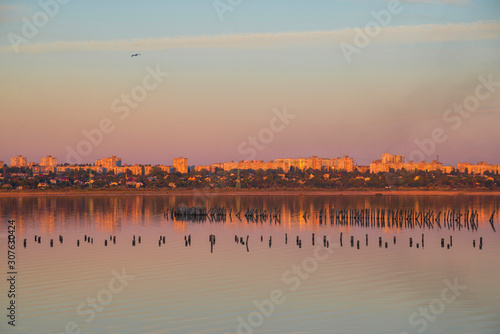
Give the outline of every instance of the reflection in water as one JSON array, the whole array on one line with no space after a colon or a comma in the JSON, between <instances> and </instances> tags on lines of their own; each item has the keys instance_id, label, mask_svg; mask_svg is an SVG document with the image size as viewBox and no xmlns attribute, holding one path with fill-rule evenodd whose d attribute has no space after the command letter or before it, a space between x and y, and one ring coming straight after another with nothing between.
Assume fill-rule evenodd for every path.
<instances>
[{"instance_id":1,"label":"reflection in water","mask_svg":"<svg viewBox=\"0 0 500 334\"><path fill-rule=\"evenodd\" d=\"M232 215L223 222L193 223L166 219L165 212L179 206L200 206L200 200L190 196L159 196L126 195L122 196L54 196L0 197L1 252L6 255L6 219L16 219L18 241L27 238L29 244L25 249L20 241L17 247L19 324L15 327L18 333L63 333L71 321L84 333L237 333L242 319L247 322L274 290L281 290L285 299L259 326L251 329L256 333L418 333L421 327L413 325L424 318L418 313L421 308L435 307L447 282L457 281L465 287L457 298L426 324L428 333L498 333L500 319L498 315L500 233L493 231L488 220L495 209L494 223L498 230L500 208L497 196L271 196L221 196L205 197L204 206L232 209ZM388 209L445 211L450 210L478 210L479 230L472 230L372 227L353 225L343 226L320 223L319 211L333 209ZM135 277L99 311L90 308L78 309L90 299L101 295L117 271ZM280 222L270 221L247 222L243 214L238 220L234 213L248 208L281 210ZM314 262L319 250L331 252L327 260ZM4 305L6 285L2 280L0 302ZM42 235L42 243L34 243L34 235ZM111 234L116 242L104 244ZM57 238L60 233L65 238L62 244ZM95 241L85 243L84 235ZM96 316L90 322L89 312ZM485 248L478 249L482 240ZM48 244L54 238L53 248ZM425 248L422 242L425 233Z\"/></svg>"},{"instance_id":2,"label":"reflection in water","mask_svg":"<svg viewBox=\"0 0 500 334\"><path fill-rule=\"evenodd\" d=\"M280 224L287 227L308 230L321 223L325 223L318 214L320 210L341 209L429 210L436 211L459 210L463 213L467 210L477 210L479 227L486 227L491 214L496 210L494 219L498 221L500 214L498 197L477 195L469 196L376 196L355 195L325 196L308 195L260 196L245 195L235 196L204 196L202 202L194 196L165 196L125 195L123 196L80 196L0 197L0 216L16 220L20 233L28 228L40 229L41 234L54 234L56 227L63 228L65 223L80 229L91 229L99 232L116 233L120 231L123 223L126 219L128 225L147 226L155 223L168 210L176 207L187 206L225 207L232 210L232 215L227 217L227 223L238 223L239 219L233 215L240 211L245 211L248 207L263 210L281 209ZM173 225L179 231L185 231L186 227L185 223L180 222ZM387 230L392 230L388 227L381 227Z\"/></svg>"}]
</instances>

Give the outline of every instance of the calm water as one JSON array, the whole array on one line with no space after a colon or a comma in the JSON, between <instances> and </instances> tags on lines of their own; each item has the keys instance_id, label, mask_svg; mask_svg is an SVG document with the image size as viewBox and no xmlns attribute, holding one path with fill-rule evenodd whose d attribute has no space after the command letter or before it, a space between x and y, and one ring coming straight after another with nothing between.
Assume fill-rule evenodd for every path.
<instances>
[{"instance_id":1,"label":"calm water","mask_svg":"<svg viewBox=\"0 0 500 334\"><path fill-rule=\"evenodd\" d=\"M16 328L9 327L3 310L0 332L15 333L182 333L500 333L500 224L500 198L495 196L217 196L200 199L189 196L76 196L0 197L2 275L7 273L7 219L16 219L17 229ZM319 221L319 209L332 208L368 208L430 210L478 210L479 229L425 228L403 229L384 227L339 226ZM165 218L164 212L171 207L201 205L232 208L232 220L200 223L174 221ZM241 214L241 221L233 215L246 207L263 209L280 208L282 213L280 222L248 222ZM3 278L0 287L2 310L7 304L8 283ZM249 238L248 246L235 243L235 235ZM134 279L117 280L115 275L123 271ZM211 254L209 237L213 233L217 242ZM116 244L103 245L110 235L116 236ZM360 241L360 249L350 244L351 236ZM494 209L495 233L488 221ZM132 247L133 235L141 237L141 242ZM184 238L191 234L191 246L186 248ZM93 244L84 242L84 234L93 237ZM166 236L165 244L158 246L159 235ZM330 244L328 249L323 247L324 235ZM425 246L421 247L421 233L425 234ZM303 241L300 249L296 243L297 235ZM451 235L453 239L452 247L446 248ZM42 238L40 243L34 243L35 235ZM28 240L26 249L21 245L24 238ZM306 211L310 213L307 221L302 217ZM409 247L409 237L414 239L413 247ZM441 248L441 238L445 238L446 246ZM479 249L480 236L483 240L483 249ZM64 239L62 244L57 240L60 234ZM312 246L312 232L317 242ZM383 247L379 247L379 236L383 241ZM50 247L50 238L54 239L54 247ZM343 233L343 245L338 244Z\"/></svg>"}]
</instances>

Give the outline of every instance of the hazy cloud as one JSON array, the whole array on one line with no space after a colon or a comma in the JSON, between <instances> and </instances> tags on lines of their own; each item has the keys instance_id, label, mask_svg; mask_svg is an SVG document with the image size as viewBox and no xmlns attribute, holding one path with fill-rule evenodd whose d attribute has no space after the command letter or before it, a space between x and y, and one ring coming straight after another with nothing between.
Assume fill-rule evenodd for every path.
<instances>
[{"instance_id":1,"label":"hazy cloud","mask_svg":"<svg viewBox=\"0 0 500 334\"><path fill-rule=\"evenodd\" d=\"M121 51L144 50L156 50L172 48L260 48L311 45L337 45L342 42L352 43L359 28L348 28L339 30L327 31L296 32L247 34L188 36L138 39L128 40L94 41L61 41L38 43L29 43L19 47L20 53L39 53L77 51ZM382 28L381 34L374 38L374 42L381 43L407 44L433 42L487 40L500 38L500 21L480 21L472 23L433 24L406 26L393 26ZM13 52L13 48L4 45L0 47L0 53L8 53Z\"/></svg>"}]
</instances>

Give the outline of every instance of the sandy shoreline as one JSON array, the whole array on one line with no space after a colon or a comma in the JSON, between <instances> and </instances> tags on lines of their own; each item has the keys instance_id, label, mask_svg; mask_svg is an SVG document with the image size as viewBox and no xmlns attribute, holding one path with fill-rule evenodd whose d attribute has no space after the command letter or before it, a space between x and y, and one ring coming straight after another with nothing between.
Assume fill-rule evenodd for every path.
<instances>
[{"instance_id":1,"label":"sandy shoreline","mask_svg":"<svg viewBox=\"0 0 500 334\"><path fill-rule=\"evenodd\" d=\"M156 191L146 190L132 190L80 191L75 190L65 191L6 191L0 192L0 197L46 196L105 196L128 195L160 196L183 195L189 195L194 196L198 195L205 196L233 196L237 195L244 196L254 196L299 195L310 196L314 195L329 196L342 195L349 196L358 195L373 196L377 195L388 196L442 196L475 195L500 196L500 191L482 190L475 191L471 190L354 190L350 191L326 190L238 190L203 191L201 190Z\"/></svg>"}]
</instances>

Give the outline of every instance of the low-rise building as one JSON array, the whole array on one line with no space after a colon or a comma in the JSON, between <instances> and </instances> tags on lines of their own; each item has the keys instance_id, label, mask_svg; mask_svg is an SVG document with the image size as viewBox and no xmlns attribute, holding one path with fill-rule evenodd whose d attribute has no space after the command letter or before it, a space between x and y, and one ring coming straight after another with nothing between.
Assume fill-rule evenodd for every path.
<instances>
[{"instance_id":1,"label":"low-rise building","mask_svg":"<svg viewBox=\"0 0 500 334\"><path fill-rule=\"evenodd\" d=\"M122 166L122 162L121 158L117 158L116 156L111 156L113 157L110 157L98 160L95 163L96 166L103 167L107 169L107 170L111 170L116 167L120 167Z\"/></svg>"},{"instance_id":2,"label":"low-rise building","mask_svg":"<svg viewBox=\"0 0 500 334\"><path fill-rule=\"evenodd\" d=\"M500 173L500 165L495 165L489 164L483 161L475 165L465 162L459 163L457 167L460 172L463 173L467 172L473 174L484 174L485 172L494 173Z\"/></svg>"},{"instance_id":3,"label":"low-rise building","mask_svg":"<svg viewBox=\"0 0 500 334\"><path fill-rule=\"evenodd\" d=\"M208 165L197 165L199 166L195 166L195 171L197 172L206 171L211 172L212 168L212 166Z\"/></svg>"},{"instance_id":4,"label":"low-rise building","mask_svg":"<svg viewBox=\"0 0 500 334\"><path fill-rule=\"evenodd\" d=\"M406 170L407 172L420 171L438 171L438 170L451 172L454 168L450 166L442 166L442 163L435 160L431 162L422 161L418 162L411 161L406 163L403 155L392 155L388 153L384 153L381 160L377 160L373 161L370 165L370 173L388 172L393 171Z\"/></svg>"},{"instance_id":5,"label":"low-rise building","mask_svg":"<svg viewBox=\"0 0 500 334\"><path fill-rule=\"evenodd\" d=\"M237 162L232 161L221 164L224 171L229 171L235 169L248 169L257 170L261 169L265 170L272 169L281 169L287 172L292 168L303 170L309 169L331 171L340 171L344 170L350 172L354 171L354 163L353 159L346 156L342 158L319 158L316 156L309 158L297 158L299 159L283 158L277 159L267 162L256 160L248 161L250 160L245 160Z\"/></svg>"}]
</instances>

